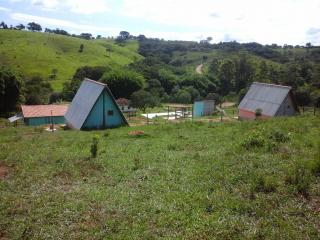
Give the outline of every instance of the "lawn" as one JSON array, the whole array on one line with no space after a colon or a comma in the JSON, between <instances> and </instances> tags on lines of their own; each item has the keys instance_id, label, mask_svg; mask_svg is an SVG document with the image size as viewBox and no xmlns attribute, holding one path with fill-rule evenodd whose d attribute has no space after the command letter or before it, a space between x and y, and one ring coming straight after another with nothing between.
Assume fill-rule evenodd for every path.
<instances>
[{"instance_id":1,"label":"lawn","mask_svg":"<svg viewBox=\"0 0 320 240\"><path fill-rule=\"evenodd\" d=\"M77 68L84 66L121 66L126 65L138 59L143 58L137 53L138 47L138 41L129 41L124 47L116 45L113 40L102 39L96 40L87 40L59 35L53 34L22 31L6 30L0 30L0 63L8 66L14 69L20 73L28 77L36 75L40 75L46 79L50 79L49 77L52 73L53 69L57 69L57 77L49 81L55 90L61 90L64 82L71 79ZM82 43L84 48L82 53L78 52Z\"/></svg>"},{"instance_id":2,"label":"lawn","mask_svg":"<svg viewBox=\"0 0 320 240\"><path fill-rule=\"evenodd\" d=\"M71 131L45 132L40 128L25 127L0 129L0 167L2 174L0 181L0 239L210 239L320 239L320 233L320 120L319 116L304 115L299 117L283 118L265 121L221 123L211 123L191 122L176 124L166 124L88 132ZM98 139L98 155L92 158L90 151L93 137ZM129 135L128 133L135 130L144 131L142 136Z\"/></svg>"}]
</instances>

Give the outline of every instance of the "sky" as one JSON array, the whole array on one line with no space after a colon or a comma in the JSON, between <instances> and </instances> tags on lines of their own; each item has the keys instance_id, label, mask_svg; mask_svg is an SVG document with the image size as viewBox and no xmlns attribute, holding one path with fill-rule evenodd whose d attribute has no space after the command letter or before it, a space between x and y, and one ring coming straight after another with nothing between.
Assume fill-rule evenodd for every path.
<instances>
[{"instance_id":1,"label":"sky","mask_svg":"<svg viewBox=\"0 0 320 240\"><path fill-rule=\"evenodd\" d=\"M227 41L250 42L258 42L264 44L278 44L305 45L308 41L315 45L320 45L320 0L0 0L0 21L4 21L9 25L25 24L31 21L37 22L43 27L64 29L71 33L89 32L95 35L99 34L103 36L117 36L122 29L128 31L133 35L143 34L149 37L171 40L187 40L198 41L212 36L214 42Z\"/></svg>"}]
</instances>

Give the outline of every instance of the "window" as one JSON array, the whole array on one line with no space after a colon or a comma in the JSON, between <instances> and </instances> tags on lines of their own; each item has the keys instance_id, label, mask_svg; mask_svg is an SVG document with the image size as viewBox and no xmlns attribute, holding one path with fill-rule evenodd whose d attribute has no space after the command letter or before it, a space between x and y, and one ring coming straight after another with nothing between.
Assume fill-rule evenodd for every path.
<instances>
[{"instance_id":1,"label":"window","mask_svg":"<svg viewBox=\"0 0 320 240\"><path fill-rule=\"evenodd\" d=\"M124 110L124 106L122 106L121 109Z\"/></svg>"},{"instance_id":2,"label":"window","mask_svg":"<svg viewBox=\"0 0 320 240\"><path fill-rule=\"evenodd\" d=\"M109 116L113 116L113 110L108 110L107 115Z\"/></svg>"}]
</instances>

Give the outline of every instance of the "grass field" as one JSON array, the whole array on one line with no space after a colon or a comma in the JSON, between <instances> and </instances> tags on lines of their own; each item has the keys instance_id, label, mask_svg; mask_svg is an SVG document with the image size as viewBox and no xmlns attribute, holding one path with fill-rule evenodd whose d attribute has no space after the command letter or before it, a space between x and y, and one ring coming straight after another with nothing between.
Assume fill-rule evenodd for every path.
<instances>
[{"instance_id":1,"label":"grass field","mask_svg":"<svg viewBox=\"0 0 320 240\"><path fill-rule=\"evenodd\" d=\"M139 127L87 132L69 131L59 131L54 133L42 132L41 128L8 128L0 129L0 168L2 175L0 182L0 239L206 239L320 239L320 147L319 143L320 125L320 117L306 115L298 117L277 119L268 121L236 122L227 124L213 123L193 123L152 125ZM98 157L91 157L90 151L93 137L98 138ZM131 136L127 133L134 130L145 131L143 136Z\"/></svg>"},{"instance_id":2,"label":"grass field","mask_svg":"<svg viewBox=\"0 0 320 240\"><path fill-rule=\"evenodd\" d=\"M134 41L129 42L123 47L117 45L111 40L104 39L94 40L87 40L59 35L53 34L28 32L26 31L0 30L0 64L6 65L27 76L39 75L48 80L53 69L57 69L57 75L56 79L51 80L51 84L55 90L61 90L63 83L72 77L78 67L85 66L103 66L126 65L138 59L143 58L137 53L138 43ZM85 49L80 54L79 49L82 43Z\"/></svg>"}]
</instances>

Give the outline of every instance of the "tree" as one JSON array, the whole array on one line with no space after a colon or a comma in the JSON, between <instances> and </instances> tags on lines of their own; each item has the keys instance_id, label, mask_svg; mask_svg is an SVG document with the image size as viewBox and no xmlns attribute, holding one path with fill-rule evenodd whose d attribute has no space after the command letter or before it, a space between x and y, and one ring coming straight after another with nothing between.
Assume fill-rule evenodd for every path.
<instances>
[{"instance_id":1,"label":"tree","mask_svg":"<svg viewBox=\"0 0 320 240\"><path fill-rule=\"evenodd\" d=\"M207 40L209 42L210 42L214 39L211 37L207 37L206 41Z\"/></svg>"},{"instance_id":2,"label":"tree","mask_svg":"<svg viewBox=\"0 0 320 240\"><path fill-rule=\"evenodd\" d=\"M311 95L310 87L308 86L302 86L304 87L299 87L295 92L295 97L298 104L298 105L302 106L306 106L308 105L312 102Z\"/></svg>"},{"instance_id":3,"label":"tree","mask_svg":"<svg viewBox=\"0 0 320 240\"><path fill-rule=\"evenodd\" d=\"M176 93L175 97L175 101L178 103L187 104L191 103L192 97L190 93L187 90L181 89Z\"/></svg>"},{"instance_id":4,"label":"tree","mask_svg":"<svg viewBox=\"0 0 320 240\"><path fill-rule=\"evenodd\" d=\"M320 89L313 91L311 94L312 103L314 107L320 108Z\"/></svg>"},{"instance_id":5,"label":"tree","mask_svg":"<svg viewBox=\"0 0 320 240\"><path fill-rule=\"evenodd\" d=\"M20 76L19 76L9 69L2 67L0 69L0 115L5 115L5 114L16 110L18 104L23 101L23 82Z\"/></svg>"},{"instance_id":6,"label":"tree","mask_svg":"<svg viewBox=\"0 0 320 240\"><path fill-rule=\"evenodd\" d=\"M79 88L81 83L82 82L84 78L87 78L97 81L101 78L106 71L110 70L110 68L102 66L90 67L92 66L84 66L79 68L78 68L70 81L64 83L62 94L64 99L68 101L71 101Z\"/></svg>"},{"instance_id":7,"label":"tree","mask_svg":"<svg viewBox=\"0 0 320 240\"><path fill-rule=\"evenodd\" d=\"M143 76L136 72L124 68L122 69L114 69L111 71L104 74L101 79L102 82L107 83L113 94L116 98L128 98L135 92L143 88L144 86L145 80Z\"/></svg>"},{"instance_id":8,"label":"tree","mask_svg":"<svg viewBox=\"0 0 320 240\"><path fill-rule=\"evenodd\" d=\"M143 110L144 113L146 109L148 107L155 107L159 103L159 99L148 92L144 90L140 90L135 92L131 95L131 102L132 106Z\"/></svg>"},{"instance_id":9,"label":"tree","mask_svg":"<svg viewBox=\"0 0 320 240\"><path fill-rule=\"evenodd\" d=\"M162 97L164 93L164 89L161 85L160 81L156 79L151 79L147 81L147 86L146 90L152 94L153 96Z\"/></svg>"},{"instance_id":10,"label":"tree","mask_svg":"<svg viewBox=\"0 0 320 240\"><path fill-rule=\"evenodd\" d=\"M220 104L221 100L221 96L219 94L215 93L209 93L205 98L205 100L214 100L216 105L219 104Z\"/></svg>"},{"instance_id":11,"label":"tree","mask_svg":"<svg viewBox=\"0 0 320 240\"><path fill-rule=\"evenodd\" d=\"M247 91L246 89L241 89L239 92L238 99L238 103L240 103L245 96Z\"/></svg>"},{"instance_id":12,"label":"tree","mask_svg":"<svg viewBox=\"0 0 320 240\"><path fill-rule=\"evenodd\" d=\"M42 28L40 24L33 22L31 22L27 24L27 29L31 31L42 31Z\"/></svg>"},{"instance_id":13,"label":"tree","mask_svg":"<svg viewBox=\"0 0 320 240\"><path fill-rule=\"evenodd\" d=\"M80 35L80 39L81 38L88 40L92 39L92 34L90 33L81 33Z\"/></svg>"},{"instance_id":14,"label":"tree","mask_svg":"<svg viewBox=\"0 0 320 240\"><path fill-rule=\"evenodd\" d=\"M6 25L5 22L2 21L0 24L0 29L8 29L7 23Z\"/></svg>"},{"instance_id":15,"label":"tree","mask_svg":"<svg viewBox=\"0 0 320 240\"><path fill-rule=\"evenodd\" d=\"M61 92L54 92L50 94L49 101L50 104L54 103L61 102L63 98L63 96Z\"/></svg>"},{"instance_id":16,"label":"tree","mask_svg":"<svg viewBox=\"0 0 320 240\"><path fill-rule=\"evenodd\" d=\"M128 40L129 39L130 33L126 31L121 31L119 35L123 40Z\"/></svg>"},{"instance_id":17,"label":"tree","mask_svg":"<svg viewBox=\"0 0 320 240\"><path fill-rule=\"evenodd\" d=\"M43 104L48 103L50 94L51 94L52 90L50 84L41 77L39 76L35 76L30 79L27 79L26 81L25 102L28 105Z\"/></svg>"},{"instance_id":18,"label":"tree","mask_svg":"<svg viewBox=\"0 0 320 240\"><path fill-rule=\"evenodd\" d=\"M220 93L224 96L234 89L235 81L235 67L233 61L227 59L220 64L219 69L219 73L220 89Z\"/></svg>"},{"instance_id":19,"label":"tree","mask_svg":"<svg viewBox=\"0 0 320 240\"><path fill-rule=\"evenodd\" d=\"M190 94L191 98L190 102L194 102L196 100L200 98L200 94L198 90L192 86L189 86L182 89L185 90Z\"/></svg>"},{"instance_id":20,"label":"tree","mask_svg":"<svg viewBox=\"0 0 320 240\"><path fill-rule=\"evenodd\" d=\"M24 28L26 27L22 24L20 24L16 26L15 29L20 30L26 29Z\"/></svg>"},{"instance_id":21,"label":"tree","mask_svg":"<svg viewBox=\"0 0 320 240\"><path fill-rule=\"evenodd\" d=\"M238 92L242 89L247 87L252 81L253 83L253 79L255 71L255 70L252 65L249 61L248 56L245 54L241 54L239 60L235 62L236 73L235 74L235 91Z\"/></svg>"}]
</instances>

